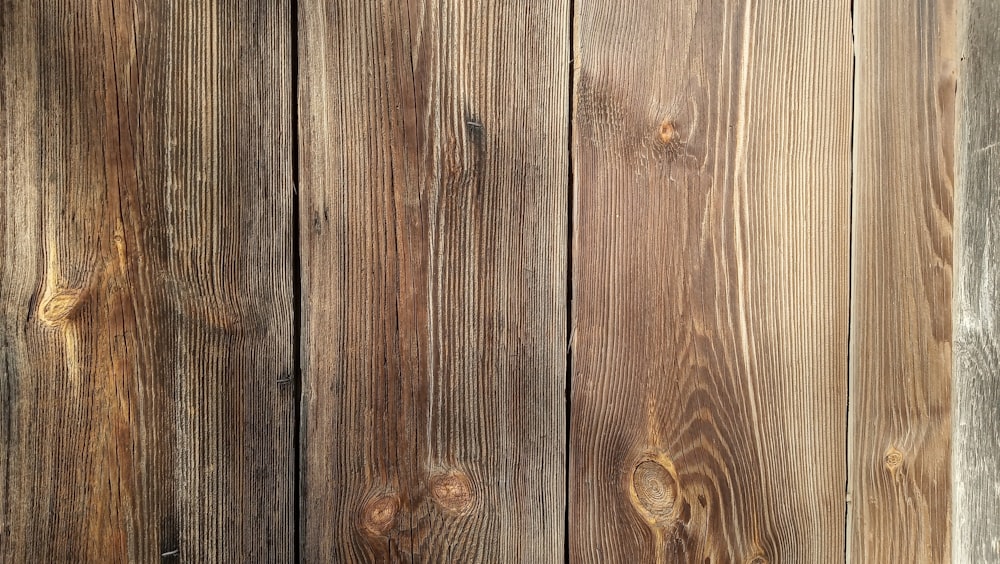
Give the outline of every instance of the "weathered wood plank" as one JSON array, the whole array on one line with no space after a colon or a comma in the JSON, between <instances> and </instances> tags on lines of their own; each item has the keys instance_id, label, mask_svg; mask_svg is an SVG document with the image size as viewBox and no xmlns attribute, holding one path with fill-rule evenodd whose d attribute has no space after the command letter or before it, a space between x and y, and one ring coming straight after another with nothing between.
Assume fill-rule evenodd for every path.
<instances>
[{"instance_id":1,"label":"weathered wood plank","mask_svg":"<svg viewBox=\"0 0 1000 564\"><path fill-rule=\"evenodd\" d=\"M958 173L956 207L954 312L953 439L953 508L952 529L955 562L1000 562L1000 106L997 102L1000 83L1000 4L992 0L967 0L963 16L965 29L961 44L962 58L959 85Z\"/></svg>"},{"instance_id":2,"label":"weathered wood plank","mask_svg":"<svg viewBox=\"0 0 1000 564\"><path fill-rule=\"evenodd\" d=\"M303 0L300 5L301 228L303 279L302 515L303 555L307 561L561 562L563 552L565 456L565 282L568 164L569 14L566 0L536 2L463 0L394 2Z\"/></svg>"},{"instance_id":3,"label":"weathered wood plank","mask_svg":"<svg viewBox=\"0 0 1000 564\"><path fill-rule=\"evenodd\" d=\"M72 0L7 0L0 7L0 147L0 325L0 560L14 562L290 561L294 550L293 487L294 389L280 383L293 369L290 27L288 2Z\"/></svg>"},{"instance_id":4,"label":"weathered wood plank","mask_svg":"<svg viewBox=\"0 0 1000 564\"><path fill-rule=\"evenodd\" d=\"M848 310L851 89L850 7L848 1L641 1L577 0L574 34L576 70L573 156L575 185L572 413L570 483L570 559L574 562L832 562L843 559Z\"/></svg>"},{"instance_id":5,"label":"weathered wood plank","mask_svg":"<svg viewBox=\"0 0 1000 564\"><path fill-rule=\"evenodd\" d=\"M956 83L956 3L952 0L867 0L855 2L856 63L852 257L852 308L850 360L849 467L849 556L852 562L945 562L949 557L949 463L951 348L951 312L954 102Z\"/></svg>"}]
</instances>

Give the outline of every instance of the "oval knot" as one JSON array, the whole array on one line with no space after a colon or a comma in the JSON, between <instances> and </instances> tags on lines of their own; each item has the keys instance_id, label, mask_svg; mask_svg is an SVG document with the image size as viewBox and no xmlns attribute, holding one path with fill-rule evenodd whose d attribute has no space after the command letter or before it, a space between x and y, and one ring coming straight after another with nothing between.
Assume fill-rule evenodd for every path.
<instances>
[{"instance_id":1,"label":"oval knot","mask_svg":"<svg viewBox=\"0 0 1000 564\"><path fill-rule=\"evenodd\" d=\"M658 133L660 142L666 145L670 144L676 139L677 133L676 128L673 122L669 120L664 120L660 125Z\"/></svg>"},{"instance_id":2,"label":"oval knot","mask_svg":"<svg viewBox=\"0 0 1000 564\"><path fill-rule=\"evenodd\" d=\"M659 462L652 460L644 460L636 465L632 474L632 487L634 495L633 502L649 522L656 524L661 524L672 519L678 496L678 483L671 470Z\"/></svg>"},{"instance_id":3,"label":"oval knot","mask_svg":"<svg viewBox=\"0 0 1000 564\"><path fill-rule=\"evenodd\" d=\"M896 469L903 464L903 453L893 446L886 450L883 460L886 468L891 471L897 470Z\"/></svg>"},{"instance_id":4,"label":"oval knot","mask_svg":"<svg viewBox=\"0 0 1000 564\"><path fill-rule=\"evenodd\" d=\"M42 321L50 325L58 325L69 320L80 307L86 299L86 291L82 289L62 288L51 294L43 301L39 310L39 316Z\"/></svg>"},{"instance_id":5,"label":"oval knot","mask_svg":"<svg viewBox=\"0 0 1000 564\"><path fill-rule=\"evenodd\" d=\"M471 482L466 474L459 472L451 472L437 477L432 481L431 492L433 498L443 509L449 512L459 514L466 513L472 508L474 501L474 495Z\"/></svg>"},{"instance_id":6,"label":"oval knot","mask_svg":"<svg viewBox=\"0 0 1000 564\"><path fill-rule=\"evenodd\" d=\"M363 507L361 524L363 529L371 534L378 536L383 536L393 527L395 518L399 510L399 499L393 495L385 495L371 500Z\"/></svg>"}]
</instances>

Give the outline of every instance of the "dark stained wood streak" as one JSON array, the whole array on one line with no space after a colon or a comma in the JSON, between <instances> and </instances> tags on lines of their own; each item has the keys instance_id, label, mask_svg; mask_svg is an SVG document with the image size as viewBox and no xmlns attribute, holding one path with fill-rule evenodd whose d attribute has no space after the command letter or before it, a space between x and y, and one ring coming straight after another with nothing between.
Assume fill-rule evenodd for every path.
<instances>
[{"instance_id":1,"label":"dark stained wood streak","mask_svg":"<svg viewBox=\"0 0 1000 564\"><path fill-rule=\"evenodd\" d=\"M843 559L848 308L851 91L851 25L849 1L641 1L575 0L575 52L573 304L573 352L569 556L571 562L691 562L698 563L835 562Z\"/></svg>"},{"instance_id":2,"label":"dark stained wood streak","mask_svg":"<svg viewBox=\"0 0 1000 564\"><path fill-rule=\"evenodd\" d=\"M1000 3L989 0L967 0L963 16L965 32L962 38L959 89L959 130L956 144L958 165L956 217L954 311L953 442L953 494L952 529L954 562L1000 562L1000 106L997 102L1000 84Z\"/></svg>"},{"instance_id":3,"label":"dark stained wood streak","mask_svg":"<svg viewBox=\"0 0 1000 564\"><path fill-rule=\"evenodd\" d=\"M295 546L292 489L294 388L278 384L294 367L291 263L290 25L288 2L77 0L8 0L0 3L0 438L0 560L7 562L226 562L290 560Z\"/></svg>"},{"instance_id":4,"label":"dark stained wood streak","mask_svg":"<svg viewBox=\"0 0 1000 564\"><path fill-rule=\"evenodd\" d=\"M569 13L567 0L533 2L464 0L394 2L303 0L299 6L303 351L301 535L303 560L314 562L562 562L564 545L565 465L566 258L569 86Z\"/></svg>"},{"instance_id":5,"label":"dark stained wood streak","mask_svg":"<svg viewBox=\"0 0 1000 564\"><path fill-rule=\"evenodd\" d=\"M957 2L950 0L868 0L855 2L856 59L852 258L852 301L850 365L848 557L851 562L939 563L949 561L951 358L952 217L953 211L955 94L957 73Z\"/></svg>"}]
</instances>

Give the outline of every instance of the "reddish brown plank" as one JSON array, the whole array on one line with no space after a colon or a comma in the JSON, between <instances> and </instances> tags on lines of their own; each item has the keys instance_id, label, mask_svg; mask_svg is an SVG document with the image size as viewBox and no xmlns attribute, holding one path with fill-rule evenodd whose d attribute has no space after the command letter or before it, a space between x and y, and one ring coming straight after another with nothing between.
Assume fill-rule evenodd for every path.
<instances>
[{"instance_id":1,"label":"reddish brown plank","mask_svg":"<svg viewBox=\"0 0 1000 564\"><path fill-rule=\"evenodd\" d=\"M847 358L851 95L850 7L848 1L644 1L576 0L574 33L576 70L573 156L575 185L572 415L570 481L570 560L574 562L834 562L843 559Z\"/></svg>"}]
</instances>

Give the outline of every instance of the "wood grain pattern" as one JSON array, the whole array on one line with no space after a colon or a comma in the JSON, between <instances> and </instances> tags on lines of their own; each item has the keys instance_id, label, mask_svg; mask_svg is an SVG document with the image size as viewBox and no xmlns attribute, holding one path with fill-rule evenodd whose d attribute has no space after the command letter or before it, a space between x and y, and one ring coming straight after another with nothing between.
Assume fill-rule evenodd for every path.
<instances>
[{"instance_id":1,"label":"wood grain pattern","mask_svg":"<svg viewBox=\"0 0 1000 564\"><path fill-rule=\"evenodd\" d=\"M856 63L852 257L852 304L850 362L849 465L849 556L851 562L945 562L949 559L951 315L954 108L956 81L956 3L950 0L868 0L855 3Z\"/></svg>"},{"instance_id":2,"label":"wood grain pattern","mask_svg":"<svg viewBox=\"0 0 1000 564\"><path fill-rule=\"evenodd\" d=\"M279 383L293 368L289 9L286 2L74 0L0 2L0 156L0 332L0 560L7 562L201 562L288 561L294 549L293 488L294 388Z\"/></svg>"},{"instance_id":3,"label":"wood grain pattern","mask_svg":"<svg viewBox=\"0 0 1000 564\"><path fill-rule=\"evenodd\" d=\"M392 2L305 0L300 4L301 225L303 278L302 555L307 561L556 562L562 561L565 493L565 283L568 167L569 15L566 0L533 2L464 0Z\"/></svg>"},{"instance_id":4,"label":"wood grain pattern","mask_svg":"<svg viewBox=\"0 0 1000 564\"><path fill-rule=\"evenodd\" d=\"M958 175L956 190L954 321L953 428L952 482L953 486L952 536L955 562L1000 562L1000 282L1000 156L1000 106L995 102L1000 86L1000 3L989 0L968 0L963 15L965 32L962 37L959 90Z\"/></svg>"},{"instance_id":5,"label":"wood grain pattern","mask_svg":"<svg viewBox=\"0 0 1000 564\"><path fill-rule=\"evenodd\" d=\"M573 155L575 187L572 408L570 482L570 560L574 562L832 562L844 559L845 422L848 320L851 57L850 8L848 1L642 1L577 0L574 33L576 71Z\"/></svg>"}]
</instances>

